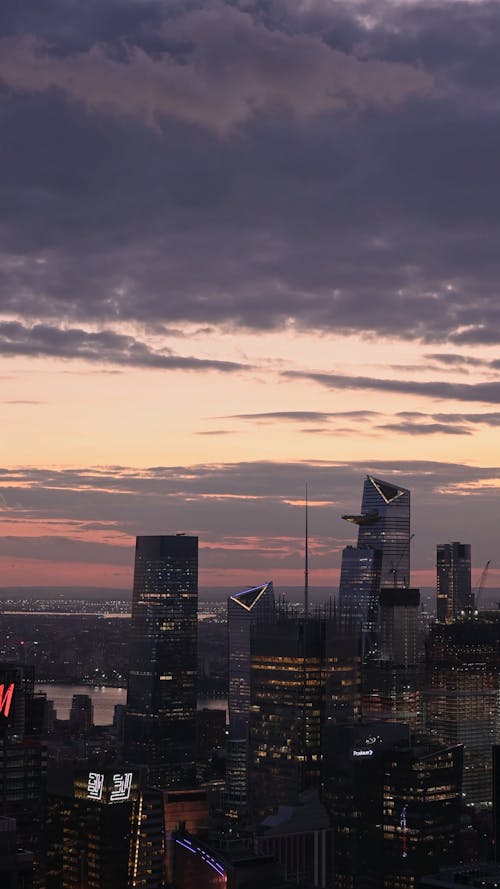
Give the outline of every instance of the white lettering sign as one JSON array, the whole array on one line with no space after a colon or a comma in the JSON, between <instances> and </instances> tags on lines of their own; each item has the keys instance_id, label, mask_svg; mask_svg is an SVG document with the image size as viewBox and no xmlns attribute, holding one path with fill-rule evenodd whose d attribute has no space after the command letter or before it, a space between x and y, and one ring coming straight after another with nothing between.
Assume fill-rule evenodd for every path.
<instances>
[{"instance_id":1,"label":"white lettering sign","mask_svg":"<svg viewBox=\"0 0 500 889\"><path fill-rule=\"evenodd\" d=\"M357 758L358 757L369 757L373 756L373 750L371 749L361 749L359 750L352 750L352 756Z\"/></svg>"},{"instance_id":2,"label":"white lettering sign","mask_svg":"<svg viewBox=\"0 0 500 889\"><path fill-rule=\"evenodd\" d=\"M104 775L99 773L90 772L88 778L88 784L87 788L88 798L91 799L100 801L102 797L104 782Z\"/></svg>"},{"instance_id":3,"label":"white lettering sign","mask_svg":"<svg viewBox=\"0 0 500 889\"><path fill-rule=\"evenodd\" d=\"M110 802L121 802L129 799L132 785L132 773L126 773L122 774L118 773L113 775L113 789L110 795Z\"/></svg>"}]
</instances>

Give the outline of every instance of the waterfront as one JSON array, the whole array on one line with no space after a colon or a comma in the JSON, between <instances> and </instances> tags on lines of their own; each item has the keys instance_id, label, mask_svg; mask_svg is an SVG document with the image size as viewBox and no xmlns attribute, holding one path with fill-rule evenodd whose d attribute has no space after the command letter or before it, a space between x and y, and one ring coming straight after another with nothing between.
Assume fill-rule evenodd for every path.
<instances>
[{"instance_id":1,"label":"waterfront","mask_svg":"<svg viewBox=\"0 0 500 889\"><path fill-rule=\"evenodd\" d=\"M68 719L73 695L78 694L86 694L91 697L94 709L94 724L99 725L112 725L115 704L126 704L126 688L79 685L69 685L54 683L48 684L37 684L36 690L46 693L48 699L53 701L58 719ZM206 708L213 709L226 709L227 715L227 700L222 698L198 699L198 709Z\"/></svg>"}]
</instances>

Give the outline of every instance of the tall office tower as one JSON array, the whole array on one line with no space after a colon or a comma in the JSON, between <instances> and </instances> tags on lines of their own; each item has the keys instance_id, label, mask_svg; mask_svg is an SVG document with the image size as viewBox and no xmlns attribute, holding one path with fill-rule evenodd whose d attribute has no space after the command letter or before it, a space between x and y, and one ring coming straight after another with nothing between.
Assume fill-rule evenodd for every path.
<instances>
[{"instance_id":1,"label":"tall office tower","mask_svg":"<svg viewBox=\"0 0 500 889\"><path fill-rule=\"evenodd\" d=\"M229 740L227 753L226 798L228 811L240 812L246 807L247 787L247 761L251 671L250 642L251 627L260 622L273 623L275 618L275 601L272 581L228 597L229 708Z\"/></svg>"},{"instance_id":2,"label":"tall office tower","mask_svg":"<svg viewBox=\"0 0 500 889\"><path fill-rule=\"evenodd\" d=\"M131 828L132 805L138 794L138 783L134 773L125 769L101 770L97 768L84 771L75 776L72 799L68 800L62 812L63 831L62 854L62 889L114 889L133 885L128 883L129 843Z\"/></svg>"},{"instance_id":3,"label":"tall office tower","mask_svg":"<svg viewBox=\"0 0 500 889\"><path fill-rule=\"evenodd\" d=\"M471 550L470 545L457 542L437 545L437 620L442 621L452 621L458 614L472 611L474 605L471 584Z\"/></svg>"},{"instance_id":4,"label":"tall office tower","mask_svg":"<svg viewBox=\"0 0 500 889\"><path fill-rule=\"evenodd\" d=\"M347 547L343 552L339 593L339 604L342 613L358 614L363 626L365 656L375 656L377 648L378 600L381 587L407 588L410 580L410 491L368 475L364 482L361 513L356 515L343 515L344 519L358 526L358 539L356 547Z\"/></svg>"},{"instance_id":5,"label":"tall office tower","mask_svg":"<svg viewBox=\"0 0 500 889\"><path fill-rule=\"evenodd\" d=\"M335 725L327 728L322 796L324 803L330 815L334 833L335 885L337 889L380 889L379 874L376 869L381 850L382 801L384 780L385 753L396 747L409 747L410 735L408 726L391 723L380 723L374 722L352 725Z\"/></svg>"},{"instance_id":6,"label":"tall office tower","mask_svg":"<svg viewBox=\"0 0 500 889\"><path fill-rule=\"evenodd\" d=\"M409 724L414 731L421 730L422 712L421 690L423 677L418 655L420 590L416 589L403 589L391 587L382 589L380 595L380 649L378 658L366 662L363 676L363 691L362 706L364 718Z\"/></svg>"},{"instance_id":7,"label":"tall office tower","mask_svg":"<svg viewBox=\"0 0 500 889\"><path fill-rule=\"evenodd\" d=\"M34 886L44 885L43 843L46 779L46 747L41 738L44 713L44 697L34 693L34 667L3 662L0 666L0 815L16 819L18 843L21 847L34 853Z\"/></svg>"},{"instance_id":8,"label":"tall office tower","mask_svg":"<svg viewBox=\"0 0 500 889\"><path fill-rule=\"evenodd\" d=\"M402 589L391 587L382 589L380 595L380 657L382 661L390 662L398 667L405 668L415 666L418 658L419 617L420 589Z\"/></svg>"},{"instance_id":9,"label":"tall office tower","mask_svg":"<svg viewBox=\"0 0 500 889\"><path fill-rule=\"evenodd\" d=\"M437 623L432 627L427 644L426 680L424 693L427 731L445 744L464 744L464 776L463 789L466 802L480 808L490 806L492 799L492 746L500 742L500 687L498 667L500 656L500 612L485 613L481 618L457 621L449 624Z\"/></svg>"},{"instance_id":10,"label":"tall office tower","mask_svg":"<svg viewBox=\"0 0 500 889\"><path fill-rule=\"evenodd\" d=\"M149 782L152 787L187 786L195 779L196 744L197 613L198 538L180 535L167 536L138 536L136 545L127 705L124 728L125 756L129 761L146 765L149 771Z\"/></svg>"},{"instance_id":11,"label":"tall office tower","mask_svg":"<svg viewBox=\"0 0 500 889\"><path fill-rule=\"evenodd\" d=\"M412 889L418 885L419 876L455 860L461 813L462 748L458 746L444 747L438 744L411 744L408 726L372 723L355 727L339 726L329 730L323 794L325 803L331 814L334 830L336 889Z\"/></svg>"},{"instance_id":12,"label":"tall office tower","mask_svg":"<svg viewBox=\"0 0 500 889\"><path fill-rule=\"evenodd\" d=\"M339 590L339 607L343 614L351 614L360 620L364 643L364 649L368 653L374 645L377 627L378 613L378 593L380 585L381 551L365 546L358 547L348 546L343 549Z\"/></svg>"},{"instance_id":13,"label":"tall office tower","mask_svg":"<svg viewBox=\"0 0 500 889\"><path fill-rule=\"evenodd\" d=\"M308 788L319 786L325 726L330 723L354 721L360 717L360 651L358 634L335 618L290 618L280 614L275 625L257 624L251 630L251 708L249 730L249 808L252 816L265 815L281 804L294 804L299 793Z\"/></svg>"},{"instance_id":14,"label":"tall office tower","mask_svg":"<svg viewBox=\"0 0 500 889\"><path fill-rule=\"evenodd\" d=\"M459 852L458 845L462 811L462 777L463 749L459 744L445 747L436 744L422 745L416 744L406 749L390 751L385 757L384 772L382 821L383 845L377 863L381 879L377 885L386 889L412 889L420 885L420 876L436 871L437 867L456 862Z\"/></svg>"}]
</instances>

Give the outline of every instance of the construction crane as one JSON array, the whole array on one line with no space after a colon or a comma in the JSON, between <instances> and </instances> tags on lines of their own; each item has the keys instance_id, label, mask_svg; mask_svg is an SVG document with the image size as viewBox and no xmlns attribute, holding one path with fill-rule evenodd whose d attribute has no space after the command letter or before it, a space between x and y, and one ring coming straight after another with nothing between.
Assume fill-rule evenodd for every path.
<instances>
[{"instance_id":1,"label":"construction crane","mask_svg":"<svg viewBox=\"0 0 500 889\"><path fill-rule=\"evenodd\" d=\"M477 610L479 606L479 601L486 583L488 572L491 562L491 560L488 560L485 565L482 572L478 586L472 598L473 602L473 606Z\"/></svg>"},{"instance_id":2,"label":"construction crane","mask_svg":"<svg viewBox=\"0 0 500 889\"><path fill-rule=\"evenodd\" d=\"M390 572L392 576L393 580L393 587L396 588L397 587L398 575L399 568L403 559L406 555L409 549L411 542L415 535L416 534L412 533L406 545L400 555L398 560L396 564L391 560ZM405 578L405 583L405 587L407 584L407 578Z\"/></svg>"}]
</instances>

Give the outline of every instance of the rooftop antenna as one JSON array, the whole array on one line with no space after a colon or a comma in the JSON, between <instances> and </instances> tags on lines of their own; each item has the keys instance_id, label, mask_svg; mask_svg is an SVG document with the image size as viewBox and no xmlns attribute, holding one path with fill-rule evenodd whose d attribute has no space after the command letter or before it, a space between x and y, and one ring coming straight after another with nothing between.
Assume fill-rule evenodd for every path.
<instances>
[{"instance_id":1,"label":"rooftop antenna","mask_svg":"<svg viewBox=\"0 0 500 889\"><path fill-rule=\"evenodd\" d=\"M306 483L305 490L305 553L304 576L304 613L307 620L309 611L309 569L308 538L308 486Z\"/></svg>"}]
</instances>

